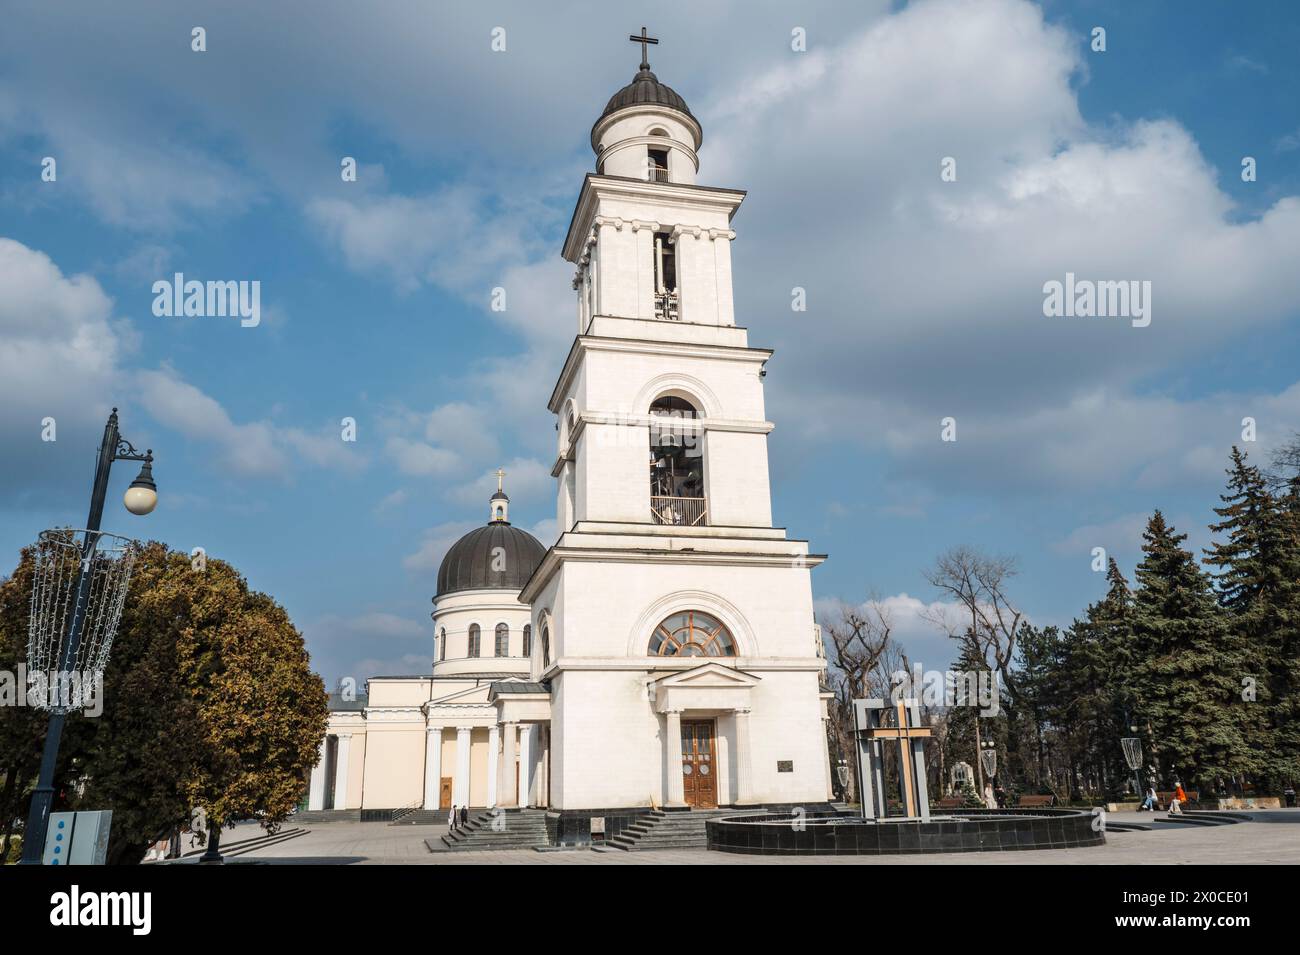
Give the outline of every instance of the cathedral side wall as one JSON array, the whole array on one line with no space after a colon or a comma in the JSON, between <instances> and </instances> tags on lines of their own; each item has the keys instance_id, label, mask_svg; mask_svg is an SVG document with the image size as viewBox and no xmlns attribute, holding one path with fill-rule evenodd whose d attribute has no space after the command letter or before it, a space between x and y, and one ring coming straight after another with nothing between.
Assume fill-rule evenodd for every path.
<instances>
[{"instance_id":1,"label":"cathedral side wall","mask_svg":"<svg viewBox=\"0 0 1300 955\"><path fill-rule=\"evenodd\" d=\"M372 723L368 730L365 764L364 801L362 808L390 809L413 805L423 799L424 731L422 722L416 726L384 727Z\"/></svg>"}]
</instances>

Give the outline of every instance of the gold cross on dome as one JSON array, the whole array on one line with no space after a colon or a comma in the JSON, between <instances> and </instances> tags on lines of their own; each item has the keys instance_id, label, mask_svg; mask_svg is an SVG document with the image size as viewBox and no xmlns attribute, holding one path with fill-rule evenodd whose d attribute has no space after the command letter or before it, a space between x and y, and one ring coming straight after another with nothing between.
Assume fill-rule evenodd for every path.
<instances>
[{"instance_id":1,"label":"gold cross on dome","mask_svg":"<svg viewBox=\"0 0 1300 955\"><path fill-rule=\"evenodd\" d=\"M640 43L642 48L642 60L640 65L640 69L645 70L649 70L648 55L648 45L657 45L660 40L648 36L647 29L643 25L640 35L629 35L629 41Z\"/></svg>"}]
</instances>

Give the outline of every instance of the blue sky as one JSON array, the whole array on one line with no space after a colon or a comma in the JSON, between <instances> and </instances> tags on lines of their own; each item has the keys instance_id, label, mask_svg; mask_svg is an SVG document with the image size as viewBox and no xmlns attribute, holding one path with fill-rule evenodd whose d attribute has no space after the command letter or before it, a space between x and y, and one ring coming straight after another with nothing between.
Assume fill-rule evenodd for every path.
<instances>
[{"instance_id":1,"label":"blue sky","mask_svg":"<svg viewBox=\"0 0 1300 955\"><path fill-rule=\"evenodd\" d=\"M663 42L650 53L656 73L685 97L705 128L700 181L751 190L734 226L737 316L757 345L777 348L767 379L775 519L832 558L813 575L819 601L885 599L914 658L944 667L951 651L919 618L933 600L921 574L941 550L962 543L1020 558L1014 597L1035 621L1066 623L1103 589L1089 551L1103 545L1131 571L1144 516L1157 506L1202 546L1228 452L1247 414L1259 421L1253 459L1299 426L1300 158L1300 13L1289 3L962 2L641 4L615 10L586 4L322 3L7 3L0 39L0 437L9 453L0 480L0 548L7 566L42 527L83 521L96 441L110 405L119 405L126 437L155 449L161 506L143 521L110 506L106 527L226 558L289 609L325 678L427 670L435 567L449 541L484 519L495 467L507 468L514 522L554 540L553 422L544 405L575 329L572 295L559 248L583 174L594 165L586 135L607 98L636 71L638 49L624 39L644 22ZM1041 285L1069 271L1086 278L1152 280L1153 322L1044 318ZM261 281L263 322L153 316L151 284L179 270L189 278ZM340 180L341 157L358 159L358 182ZM944 416L957 418L958 442L939 442ZM808 312L790 311L792 287L807 288ZM957 182L939 181L943 156L957 159ZM57 418L58 441L40 441L42 417ZM1258 181L1241 182L1241 157L1257 159ZM339 440L343 416L359 423L354 445ZM506 313L487 308L495 286L508 290ZM192 27L207 29L207 52L190 50ZM57 159L57 182L40 181L44 156ZM1093 26L1106 28L1106 52L1089 49ZM807 30L807 52L790 50L793 28ZM489 47L496 26L506 28L506 52ZM115 496L133 476L120 464Z\"/></svg>"}]
</instances>

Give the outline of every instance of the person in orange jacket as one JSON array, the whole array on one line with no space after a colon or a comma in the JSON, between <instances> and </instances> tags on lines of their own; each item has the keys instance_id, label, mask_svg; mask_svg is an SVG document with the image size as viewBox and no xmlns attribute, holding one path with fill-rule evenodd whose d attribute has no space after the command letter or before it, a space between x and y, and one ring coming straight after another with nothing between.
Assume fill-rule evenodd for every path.
<instances>
[{"instance_id":1,"label":"person in orange jacket","mask_svg":"<svg viewBox=\"0 0 1300 955\"><path fill-rule=\"evenodd\" d=\"M1182 812L1182 804L1187 801L1186 794L1182 786L1180 781L1175 781L1175 789L1171 801L1170 812L1176 814Z\"/></svg>"}]
</instances>

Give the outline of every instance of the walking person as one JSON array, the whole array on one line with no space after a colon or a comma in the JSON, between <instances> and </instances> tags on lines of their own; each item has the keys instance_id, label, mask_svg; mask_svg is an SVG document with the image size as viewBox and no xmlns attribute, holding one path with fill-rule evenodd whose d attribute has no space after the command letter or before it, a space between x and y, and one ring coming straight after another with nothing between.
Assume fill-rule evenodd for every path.
<instances>
[{"instance_id":1,"label":"walking person","mask_svg":"<svg viewBox=\"0 0 1300 955\"><path fill-rule=\"evenodd\" d=\"M449 835L455 830L457 818L457 809L454 805L449 809L447 818L448 830Z\"/></svg>"},{"instance_id":2,"label":"walking person","mask_svg":"<svg viewBox=\"0 0 1300 955\"><path fill-rule=\"evenodd\" d=\"M468 821L468 810L467 806L462 806L460 809L460 823L462 828L467 827Z\"/></svg>"}]
</instances>

